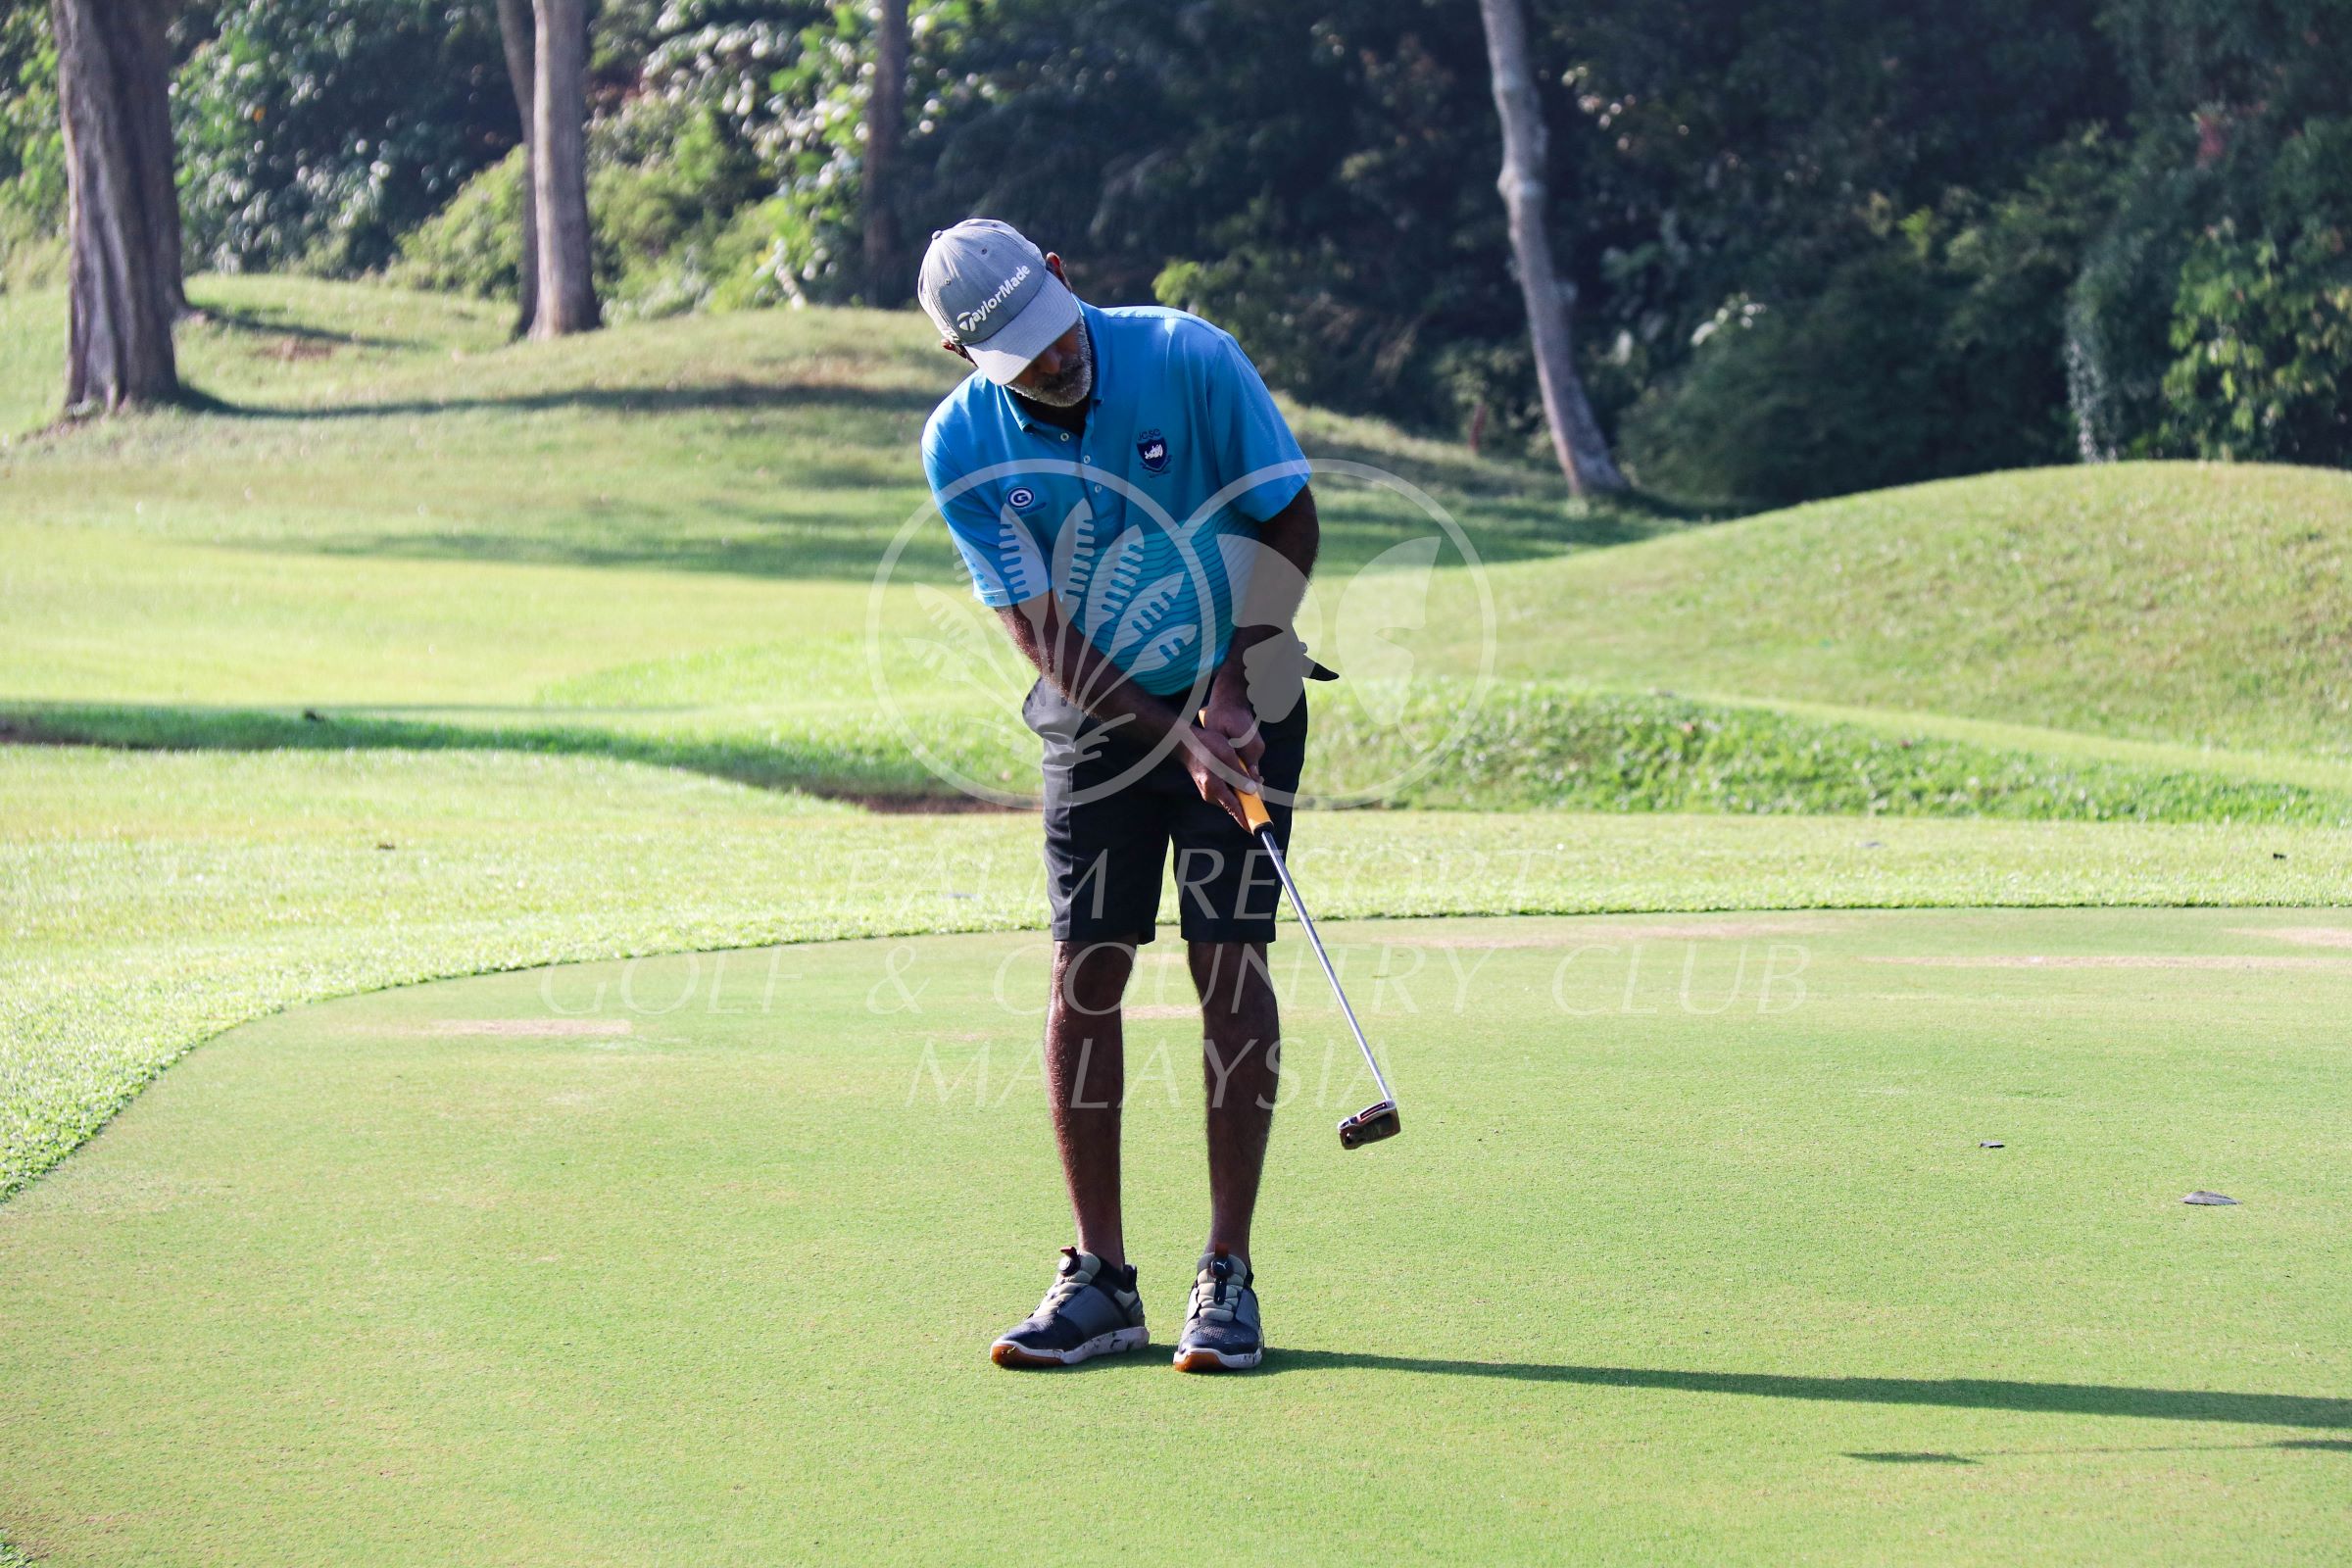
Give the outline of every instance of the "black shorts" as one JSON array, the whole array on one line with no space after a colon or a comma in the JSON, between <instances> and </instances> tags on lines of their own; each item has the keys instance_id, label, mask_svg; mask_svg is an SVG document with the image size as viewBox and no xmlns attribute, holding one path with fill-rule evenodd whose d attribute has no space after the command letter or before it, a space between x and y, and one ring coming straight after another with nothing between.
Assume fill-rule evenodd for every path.
<instances>
[{"instance_id":1,"label":"black shorts","mask_svg":"<svg viewBox=\"0 0 2352 1568\"><path fill-rule=\"evenodd\" d=\"M1181 934L1187 942L1271 942L1281 885L1263 849L1223 808L1202 800L1175 748L1124 782L1149 753L1087 713L1051 682L1040 679L1024 702L1023 718L1043 741L1045 855L1055 940L1152 942L1172 845L1174 849ZM1282 720L1261 725L1265 748L1259 766L1277 844L1288 854L1293 811L1288 800L1298 789L1307 729L1306 705L1302 697Z\"/></svg>"}]
</instances>

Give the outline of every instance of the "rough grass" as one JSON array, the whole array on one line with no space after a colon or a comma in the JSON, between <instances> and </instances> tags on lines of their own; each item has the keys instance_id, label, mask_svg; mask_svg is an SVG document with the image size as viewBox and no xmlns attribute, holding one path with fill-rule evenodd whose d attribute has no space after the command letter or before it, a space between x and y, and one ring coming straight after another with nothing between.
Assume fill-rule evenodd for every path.
<instances>
[{"instance_id":1,"label":"rough grass","mask_svg":"<svg viewBox=\"0 0 2352 1568\"><path fill-rule=\"evenodd\" d=\"M1500 683L1467 714L1451 690L1317 693L1307 771L1318 801L1457 810L1667 811L2352 825L2352 780L2314 783L2235 775L2189 757L2159 763L1973 743L1899 724L1841 721L1666 695L1612 693L1544 682ZM895 718L850 694L733 715L688 708L648 717L609 709L520 709L428 714L336 708L285 710L25 704L0 714L0 736L155 750L492 749L618 759L680 767L743 783L871 802L960 801L933 761L1012 791L1034 791L1033 739L1013 726L988 722L1017 707L1017 698L932 710L927 759L912 755Z\"/></svg>"},{"instance_id":2,"label":"rough grass","mask_svg":"<svg viewBox=\"0 0 2352 1568\"><path fill-rule=\"evenodd\" d=\"M68 431L0 454L0 545L8 561L6 710L38 703L186 708L157 729L209 727L220 710L352 710L355 723L430 718L542 745L547 731L608 733L612 755L721 755L728 775L880 794L936 789L894 724L878 723L864 654L866 582L884 546L922 503L911 439L934 396L956 372L907 316L820 312L681 318L552 345L505 345L503 310L440 297L267 277L197 281L209 318L182 330L186 360L214 407ZM1493 562L1503 673L1531 682L1488 727L1555 760L1607 734L1624 705L1564 695L1556 684L1701 694L1721 786L1590 787L1556 764L1549 804L1709 807L1784 800L1807 808L2042 809L2113 814L2124 797L2157 802L2153 815L2262 813L2264 790L2205 785L2202 772L2329 792L2352 778L2343 562L2352 479L2313 471L2124 466L1929 486L1694 530L1654 515L1573 511L1548 475L1355 421L1297 411L1314 452L1379 463L1434 493ZM1394 496L1334 480L1324 582L1335 599L1356 592L1354 570L1427 524ZM1431 624L1387 635L1410 651L1425 709L1460 701L1442 682L1475 617L1460 576L1442 578ZM1391 776L1396 714L1354 703L1345 683L1316 744L1371 781ZM1536 804L1538 769L1494 787L1421 789L1418 804ZM901 576L956 588L957 567L933 529L902 561ZM1857 788L1932 738L1982 747L1878 788ZM884 598L890 637L923 629L911 593ZM1780 724L1718 720L1719 706L1780 705ZM1894 732L1897 756L1846 726ZM1560 714L1559 733L1531 732L1528 714ZM1751 736L1767 751L1743 760L1727 748ZM1955 734L1971 718L2007 734ZM43 732L75 733L54 710Z\"/></svg>"},{"instance_id":3,"label":"rough grass","mask_svg":"<svg viewBox=\"0 0 2352 1568\"><path fill-rule=\"evenodd\" d=\"M16 445L0 456L12 516L67 525L95 522L149 538L352 558L650 566L782 578L869 580L881 548L925 500L914 445L927 413L963 372L914 312L762 312L640 322L552 344L507 343L505 307L373 286L243 276L194 278L188 288L207 318L181 327L182 358L200 407L82 427ZM1296 411L1316 455L1372 463L1423 488L1475 526L1483 550L1512 560L1650 533L1675 519L1650 511L1571 511L1554 473L1403 435L1375 421ZM1399 536L1395 508L1374 495L1336 496L1325 520L1332 563L1357 565ZM942 536L926 557L942 581L959 572Z\"/></svg>"},{"instance_id":4,"label":"rough grass","mask_svg":"<svg viewBox=\"0 0 2352 1568\"><path fill-rule=\"evenodd\" d=\"M213 1043L6 1215L0 1233L0 1485L23 1542L61 1563L1033 1561L1045 1536L1071 1561L1196 1562L1211 1474L1253 1561L1872 1563L1942 1560L1962 1542L2029 1562L2340 1562L2352 1438L2352 1173L2339 1149L2352 954L2278 970L2161 966L2164 960L2308 954L2270 930L2335 918L2325 911L1913 912L1696 921L1334 923L1405 1111L1400 1139L1343 1155L1331 1124L1371 1093L1311 960L1282 942L1287 1079L1253 1248L1273 1354L1250 1379L1182 1379L1165 1361L1204 1217L1196 1037L1180 1006L1132 1029L1126 1122L1127 1226L1158 1349L1061 1375L1000 1372L983 1347L1036 1301L1067 1223L1034 1060L1040 947L1030 936L956 937L660 959L433 985L286 1013ZM2042 956L2143 959L2149 966L1951 971L1880 960ZM1180 965L1149 963L1136 994L1183 1000ZM2232 1209L2183 1206L2195 1187L2241 1199ZM1046 1433L1086 1462L1039 1461Z\"/></svg>"}]
</instances>

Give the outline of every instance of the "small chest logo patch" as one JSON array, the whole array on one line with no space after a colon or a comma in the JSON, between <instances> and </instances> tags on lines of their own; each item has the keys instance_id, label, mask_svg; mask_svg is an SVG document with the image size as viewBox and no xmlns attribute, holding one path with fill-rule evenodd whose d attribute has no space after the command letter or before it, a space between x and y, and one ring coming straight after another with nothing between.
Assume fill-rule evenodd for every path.
<instances>
[{"instance_id":1,"label":"small chest logo patch","mask_svg":"<svg viewBox=\"0 0 2352 1568\"><path fill-rule=\"evenodd\" d=\"M1018 514L1032 509L1037 503L1037 493L1029 486L1016 486L1005 494L1005 503Z\"/></svg>"},{"instance_id":2,"label":"small chest logo patch","mask_svg":"<svg viewBox=\"0 0 2352 1568\"><path fill-rule=\"evenodd\" d=\"M1155 474L1165 471L1169 458L1168 442L1158 429L1151 429L1138 436L1136 446L1141 463L1147 471Z\"/></svg>"}]
</instances>

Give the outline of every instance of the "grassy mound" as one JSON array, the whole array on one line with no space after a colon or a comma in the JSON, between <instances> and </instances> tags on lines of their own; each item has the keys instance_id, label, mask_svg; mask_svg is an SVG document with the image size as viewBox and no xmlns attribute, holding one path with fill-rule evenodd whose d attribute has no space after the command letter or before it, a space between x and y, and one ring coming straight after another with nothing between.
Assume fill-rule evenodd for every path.
<instances>
[{"instance_id":1,"label":"grassy mound","mask_svg":"<svg viewBox=\"0 0 2352 1568\"><path fill-rule=\"evenodd\" d=\"M2134 464L1999 474L1855 496L1555 562L1498 568L1502 669L1519 674L1966 715L2120 737L2352 756L2352 473L2283 467Z\"/></svg>"}]
</instances>

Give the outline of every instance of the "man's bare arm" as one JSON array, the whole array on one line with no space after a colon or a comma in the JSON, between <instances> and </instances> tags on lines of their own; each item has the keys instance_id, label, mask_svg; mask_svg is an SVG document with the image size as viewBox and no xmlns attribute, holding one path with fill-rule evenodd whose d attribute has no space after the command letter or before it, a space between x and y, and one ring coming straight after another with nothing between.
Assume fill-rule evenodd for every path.
<instances>
[{"instance_id":1,"label":"man's bare arm","mask_svg":"<svg viewBox=\"0 0 2352 1568\"><path fill-rule=\"evenodd\" d=\"M1264 746L1249 697L1247 662L1250 651L1276 637L1295 641L1294 618L1319 551L1319 516L1310 488L1302 487L1288 505L1258 526L1258 544L1295 569L1253 569L1235 614L1236 626L1226 656L1213 677L1203 723L1210 729L1224 735L1254 772Z\"/></svg>"}]
</instances>

